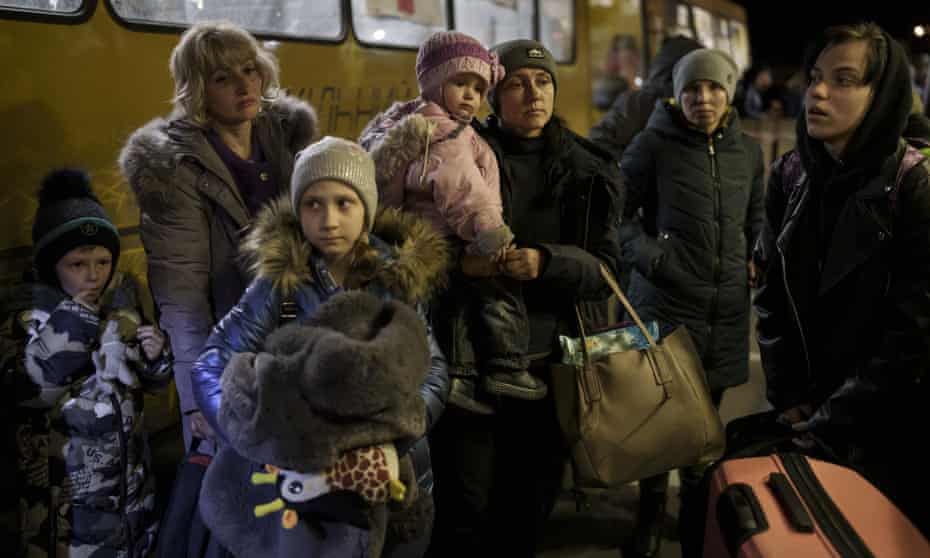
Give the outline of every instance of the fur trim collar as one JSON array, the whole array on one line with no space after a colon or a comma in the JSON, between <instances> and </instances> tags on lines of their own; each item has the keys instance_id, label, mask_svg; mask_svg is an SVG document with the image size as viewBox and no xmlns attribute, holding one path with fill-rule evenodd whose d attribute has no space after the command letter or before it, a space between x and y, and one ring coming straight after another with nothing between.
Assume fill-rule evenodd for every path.
<instances>
[{"instance_id":1,"label":"fur trim collar","mask_svg":"<svg viewBox=\"0 0 930 558\"><path fill-rule=\"evenodd\" d=\"M202 129L187 121L174 116L155 118L133 133L127 141L119 156L118 163L123 174L137 195L143 183L141 177L147 171L163 182L167 182L177 166L177 161L186 156L194 157L203 162L218 157L205 155L203 151L208 145L201 133ZM318 133L318 122L316 114L311 106L299 98L281 95L269 104L256 119L256 125L261 126L263 121L272 122L277 121L279 126L285 129L287 136L285 140L294 152L306 146Z\"/></svg>"},{"instance_id":2,"label":"fur trim collar","mask_svg":"<svg viewBox=\"0 0 930 558\"><path fill-rule=\"evenodd\" d=\"M445 285L447 267L450 257L448 243L432 227L430 223L411 214L389 208L378 212L369 242L359 243L355 263L350 274L350 287L375 282L408 303L426 302ZM299 221L292 207L289 196L283 195L267 206L257 217L240 250L254 276L272 280L276 288L287 294L293 293L300 285L314 281L308 264L313 247L304 239Z\"/></svg>"}]
</instances>

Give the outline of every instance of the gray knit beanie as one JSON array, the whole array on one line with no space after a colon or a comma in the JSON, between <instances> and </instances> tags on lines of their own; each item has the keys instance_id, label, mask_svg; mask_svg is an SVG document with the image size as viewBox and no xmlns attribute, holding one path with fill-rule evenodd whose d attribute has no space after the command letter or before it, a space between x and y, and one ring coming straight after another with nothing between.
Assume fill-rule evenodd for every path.
<instances>
[{"instance_id":1,"label":"gray knit beanie","mask_svg":"<svg viewBox=\"0 0 930 558\"><path fill-rule=\"evenodd\" d=\"M512 72L525 67L537 68L547 71L551 76L554 88L557 88L556 63L554 58L550 51L540 42L528 39L517 39L498 44L491 48L491 52L496 54L505 71L504 78ZM499 112L495 94L496 87L489 91L489 103L495 112Z\"/></svg>"},{"instance_id":2,"label":"gray knit beanie","mask_svg":"<svg viewBox=\"0 0 930 558\"><path fill-rule=\"evenodd\" d=\"M292 205L299 218L299 203L306 189L315 182L328 179L340 181L353 188L358 194L365 208L365 220L366 230L370 231L378 208L378 193L375 178L375 167L371 156L356 143L344 139L327 136L307 147L297 154L290 187Z\"/></svg>"},{"instance_id":3,"label":"gray knit beanie","mask_svg":"<svg viewBox=\"0 0 930 558\"><path fill-rule=\"evenodd\" d=\"M708 80L719 84L726 90L728 103L732 103L738 76L738 68L730 56L724 52L716 49L702 48L691 52L682 57L675 65L673 71L673 86L675 99L679 100L683 89L694 81L703 80Z\"/></svg>"}]
</instances>

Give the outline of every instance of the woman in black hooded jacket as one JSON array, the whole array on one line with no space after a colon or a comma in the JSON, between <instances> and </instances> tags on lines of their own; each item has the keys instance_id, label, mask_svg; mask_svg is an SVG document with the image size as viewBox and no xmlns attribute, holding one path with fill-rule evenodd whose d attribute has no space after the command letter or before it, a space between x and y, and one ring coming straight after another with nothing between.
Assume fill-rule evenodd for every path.
<instances>
[{"instance_id":1,"label":"woman in black hooded jacket","mask_svg":"<svg viewBox=\"0 0 930 558\"><path fill-rule=\"evenodd\" d=\"M774 164L766 199L766 224L754 257L766 270L766 284L755 299L759 317L757 332L770 402L796 430L813 434L831 448L840 462L858 468L908 514L925 533L930 532L927 516L928 493L923 464L912 456L910 429L927 421L928 398L925 377L930 367L930 177L925 160L902 140L911 105L910 81L904 48L873 23L829 28L811 48L804 66L810 81L805 94L806 111L797 122L797 150L787 154Z\"/></svg>"}]
</instances>

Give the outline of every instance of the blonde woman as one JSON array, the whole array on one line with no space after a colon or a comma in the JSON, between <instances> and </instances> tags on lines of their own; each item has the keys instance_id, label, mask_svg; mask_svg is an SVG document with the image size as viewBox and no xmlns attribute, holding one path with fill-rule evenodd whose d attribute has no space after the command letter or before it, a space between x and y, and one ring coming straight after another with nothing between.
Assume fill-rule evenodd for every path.
<instances>
[{"instance_id":1,"label":"blonde woman","mask_svg":"<svg viewBox=\"0 0 930 558\"><path fill-rule=\"evenodd\" d=\"M189 448L192 435L205 440L214 437L192 394L190 369L215 323L236 303L250 279L236 256L240 239L263 204L288 190L295 154L311 142L316 132L316 114L308 104L279 92L278 63L247 31L226 21L196 24L183 34L170 59L170 70L175 82L174 109L168 118L156 118L132 134L121 153L119 163L141 209L140 228L148 262L148 278L163 329L168 333L175 356L175 377L180 403L185 444Z\"/></svg>"}]
</instances>

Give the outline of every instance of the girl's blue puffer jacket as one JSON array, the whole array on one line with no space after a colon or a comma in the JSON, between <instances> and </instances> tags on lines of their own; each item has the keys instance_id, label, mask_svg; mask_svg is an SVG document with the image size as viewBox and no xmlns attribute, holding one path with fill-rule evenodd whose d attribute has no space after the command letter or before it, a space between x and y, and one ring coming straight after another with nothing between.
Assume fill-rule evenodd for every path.
<instances>
[{"instance_id":1,"label":"girl's blue puffer jacket","mask_svg":"<svg viewBox=\"0 0 930 558\"><path fill-rule=\"evenodd\" d=\"M199 407L215 431L223 436L216 419L222 398L221 377L228 362L234 353L261 351L267 336L282 323L282 303L294 302L294 320L301 323L307 320L323 302L343 289L334 284L321 259L314 255L311 245L304 239L299 222L287 196L282 196L261 213L241 248L243 255L249 258L255 278L238 303L215 327L192 370L194 393ZM381 297L401 300L418 307L426 304L437 288L442 286L449 256L445 240L432 229L429 223L411 215L385 209L378 215L368 241L360 246L346 281L346 288L362 288ZM431 428L443 412L449 389L449 381L445 359L430 332L431 370L420 390L427 407L427 430ZM426 437L410 442L410 449L420 488L431 493L433 481Z\"/></svg>"}]
</instances>

